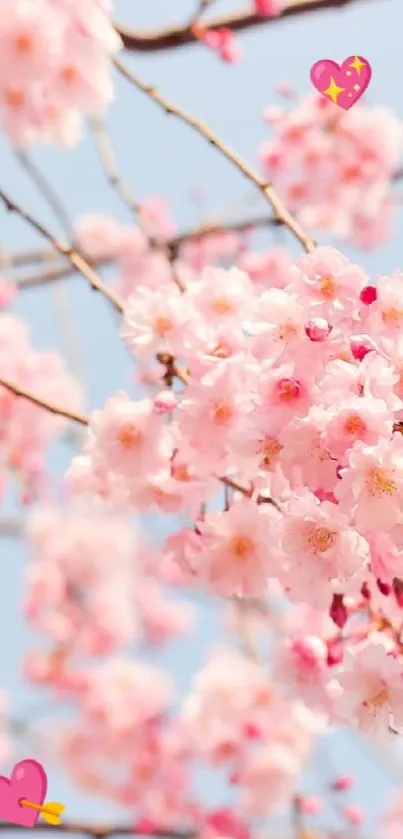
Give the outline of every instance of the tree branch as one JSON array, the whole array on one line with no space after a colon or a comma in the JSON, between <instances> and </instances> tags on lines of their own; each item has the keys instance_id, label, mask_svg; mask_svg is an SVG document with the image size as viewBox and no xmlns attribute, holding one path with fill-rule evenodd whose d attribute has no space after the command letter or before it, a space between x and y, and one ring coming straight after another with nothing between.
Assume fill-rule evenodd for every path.
<instances>
[{"instance_id":1,"label":"tree branch","mask_svg":"<svg viewBox=\"0 0 403 839\"><path fill-rule=\"evenodd\" d=\"M109 184L114 189L128 209L131 215L139 218L141 211L141 203L136 200L128 185L124 182L120 176L117 164L109 138L104 125L101 119L97 117L93 117L90 121L90 123L101 164Z\"/></svg>"},{"instance_id":2,"label":"tree branch","mask_svg":"<svg viewBox=\"0 0 403 839\"><path fill-rule=\"evenodd\" d=\"M42 195L45 200L53 211L62 229L67 237L72 236L72 227L70 219L66 209L59 196L45 177L33 162L28 154L22 150L16 150L15 155L20 164L25 170Z\"/></svg>"},{"instance_id":3,"label":"tree branch","mask_svg":"<svg viewBox=\"0 0 403 839\"><path fill-rule=\"evenodd\" d=\"M34 394L5 379L0 378L0 387L4 387L16 396L23 398L55 415L61 416L87 427L90 420L85 416L68 410L42 399ZM181 368L177 367L174 359L170 356L163 354L158 354L158 361L167 367L167 373L170 368L172 377L177 377L185 386L189 381L189 375ZM254 489L245 487L229 477L225 476L216 476L219 481L224 485L233 489L248 497L252 497ZM271 503L279 509L277 505L271 498L262 495L258 495L257 504L266 503ZM15 531L10 531L10 535L15 535Z\"/></svg>"},{"instance_id":4,"label":"tree branch","mask_svg":"<svg viewBox=\"0 0 403 839\"><path fill-rule=\"evenodd\" d=\"M17 518L7 517L0 517L0 536L13 537L21 536L24 528L22 520Z\"/></svg>"},{"instance_id":5,"label":"tree branch","mask_svg":"<svg viewBox=\"0 0 403 839\"><path fill-rule=\"evenodd\" d=\"M0 387L3 387L15 395L15 396L23 398L55 415L59 415L82 425L87 426L88 424L88 420L84 415L68 410L42 399L29 391L3 378L0 378Z\"/></svg>"},{"instance_id":6,"label":"tree branch","mask_svg":"<svg viewBox=\"0 0 403 839\"><path fill-rule=\"evenodd\" d=\"M124 309L124 303L115 292L103 283L99 276L90 265L72 246L66 245L58 240L41 224L15 202L7 196L3 190L0 190L0 199L7 211L16 213L42 236L48 240L56 251L67 258L75 269L87 279L93 289L98 291L110 301L120 314Z\"/></svg>"},{"instance_id":7,"label":"tree branch","mask_svg":"<svg viewBox=\"0 0 403 839\"><path fill-rule=\"evenodd\" d=\"M232 222L219 221L209 222L181 232L167 243L170 250L175 253L179 247L189 241L200 241L207 236L229 232L249 232L255 229L261 229L282 226L282 220L269 216L258 215ZM12 267L19 268L26 265L48 263L52 260L52 250L33 249L14 252L9 255L0 253L0 267ZM69 275L76 270L74 266L56 265L44 272L20 277L16 280L17 287L22 288L40 285ZM392 182L397 184L403 177L403 169L399 168L393 175ZM99 263L93 262L94 268L110 264L111 260L106 259Z\"/></svg>"},{"instance_id":8,"label":"tree branch","mask_svg":"<svg viewBox=\"0 0 403 839\"><path fill-rule=\"evenodd\" d=\"M80 834L94 837L94 839L107 839L114 836L146 836L155 837L155 839L194 839L196 833L188 831L171 831L162 829L148 834L132 825L120 825L110 826L98 824L65 823L55 826L41 822L32 829L40 831L67 832L71 834ZM21 831L22 829L20 825L2 822L0 825L0 831Z\"/></svg>"},{"instance_id":9,"label":"tree branch","mask_svg":"<svg viewBox=\"0 0 403 839\"><path fill-rule=\"evenodd\" d=\"M167 99L152 86L146 84L123 62L119 59L114 59L115 65L122 75L138 89L149 97L167 113L175 116L194 130L203 137L240 171L248 180L252 182L271 206L278 222L288 228L293 235L302 245L308 253L315 249L315 243L305 232L284 206L274 189L272 184L264 179L234 150L209 128L210 127Z\"/></svg>"},{"instance_id":10,"label":"tree branch","mask_svg":"<svg viewBox=\"0 0 403 839\"><path fill-rule=\"evenodd\" d=\"M227 28L234 32L238 32L259 26L272 25L298 15L340 8L359 2L359 0L289 0L279 17L267 18L250 11L237 13L213 19L210 23L206 21L206 28L213 30ZM166 50L196 43L198 39L192 26L188 22L187 26L169 28L162 30L146 32L140 32L116 23L116 28L122 39L126 49L132 51L149 52Z\"/></svg>"},{"instance_id":11,"label":"tree branch","mask_svg":"<svg viewBox=\"0 0 403 839\"><path fill-rule=\"evenodd\" d=\"M198 242L210 236L217 235L229 232L247 233L252 231L281 225L280 220L267 216L258 215L236 221L227 223L223 221L211 222L182 231L167 243L168 249L176 255L179 249L188 242ZM25 276L18 277L15 282L20 289L42 285L67 276L76 271L74 266L63 264L55 259L53 265L48 265L52 258L52 251L37 251L33 250L13 253L7 258L0 259L0 268L2 264L18 268L25 265L46 263L49 267L44 271ZM112 260L105 259L98 263L94 262L92 267L102 267L109 264Z\"/></svg>"}]
</instances>

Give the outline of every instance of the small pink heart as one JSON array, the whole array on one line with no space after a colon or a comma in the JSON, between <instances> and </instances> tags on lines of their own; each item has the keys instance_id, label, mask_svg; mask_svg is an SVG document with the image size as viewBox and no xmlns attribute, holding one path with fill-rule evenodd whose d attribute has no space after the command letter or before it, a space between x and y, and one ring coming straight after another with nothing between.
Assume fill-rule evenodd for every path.
<instances>
[{"instance_id":1,"label":"small pink heart","mask_svg":"<svg viewBox=\"0 0 403 839\"><path fill-rule=\"evenodd\" d=\"M343 109L348 110L359 100L369 85L372 75L372 68L367 60L359 56L350 56L340 65L329 59L324 59L317 62L312 66L310 73L311 82L320 93Z\"/></svg>"},{"instance_id":2,"label":"small pink heart","mask_svg":"<svg viewBox=\"0 0 403 839\"><path fill-rule=\"evenodd\" d=\"M12 770L11 777L0 776L0 819L15 824L25 827L34 827L40 815L39 811L23 806L19 803L21 799L26 799L36 804L42 805L45 799L47 790L47 776L41 764L33 759L26 759L17 763Z\"/></svg>"}]
</instances>

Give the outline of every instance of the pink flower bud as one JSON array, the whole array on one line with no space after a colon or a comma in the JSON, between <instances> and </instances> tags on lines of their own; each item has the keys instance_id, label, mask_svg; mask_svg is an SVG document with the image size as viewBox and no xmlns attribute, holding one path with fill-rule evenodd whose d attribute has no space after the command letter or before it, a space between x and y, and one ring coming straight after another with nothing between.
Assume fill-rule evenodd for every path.
<instances>
[{"instance_id":1,"label":"pink flower bud","mask_svg":"<svg viewBox=\"0 0 403 839\"><path fill-rule=\"evenodd\" d=\"M157 827L156 823L149 819L145 818L139 820L135 825L134 829L136 833L146 835L153 835L157 831Z\"/></svg>"},{"instance_id":2,"label":"pink flower bud","mask_svg":"<svg viewBox=\"0 0 403 839\"><path fill-rule=\"evenodd\" d=\"M306 815L315 815L322 810L322 803L319 797L315 796L306 796L301 798L299 802L299 808L300 812Z\"/></svg>"},{"instance_id":3,"label":"pink flower bud","mask_svg":"<svg viewBox=\"0 0 403 839\"><path fill-rule=\"evenodd\" d=\"M388 596L391 594L392 590L392 586L388 583L383 582L383 581L378 578L376 581L378 589L384 596Z\"/></svg>"},{"instance_id":4,"label":"pink flower bud","mask_svg":"<svg viewBox=\"0 0 403 839\"><path fill-rule=\"evenodd\" d=\"M259 727L252 723L246 723L244 727L244 732L246 737L251 740L258 740L262 738L262 732Z\"/></svg>"},{"instance_id":5,"label":"pink flower bud","mask_svg":"<svg viewBox=\"0 0 403 839\"><path fill-rule=\"evenodd\" d=\"M363 304L368 305L374 302L377 298L377 289L373 286L367 286L363 288L360 294L360 300Z\"/></svg>"},{"instance_id":6,"label":"pink flower bud","mask_svg":"<svg viewBox=\"0 0 403 839\"><path fill-rule=\"evenodd\" d=\"M153 403L155 411L159 413L167 413L173 411L177 405L177 400L174 393L170 390L167 389L162 391L155 396Z\"/></svg>"},{"instance_id":7,"label":"pink flower bud","mask_svg":"<svg viewBox=\"0 0 403 839\"><path fill-rule=\"evenodd\" d=\"M307 670L314 671L325 669L326 665L327 651L326 644L320 638L315 636L305 635L295 640L292 644L292 652L297 658L298 664Z\"/></svg>"},{"instance_id":8,"label":"pink flower bud","mask_svg":"<svg viewBox=\"0 0 403 839\"><path fill-rule=\"evenodd\" d=\"M349 790L353 786L354 782L354 777L351 775L339 775L335 780L332 785L332 789L335 791L341 792Z\"/></svg>"},{"instance_id":9,"label":"pink flower bud","mask_svg":"<svg viewBox=\"0 0 403 839\"><path fill-rule=\"evenodd\" d=\"M334 594L329 614L332 619L337 626L341 629L345 626L348 618L348 614L347 609L344 603L343 595L339 594Z\"/></svg>"},{"instance_id":10,"label":"pink flower bud","mask_svg":"<svg viewBox=\"0 0 403 839\"><path fill-rule=\"evenodd\" d=\"M211 828L219 835L229 837L233 837L233 839L248 839L249 835L249 831L243 821L228 808L223 807L212 811L208 816L206 821L209 828Z\"/></svg>"},{"instance_id":11,"label":"pink flower bud","mask_svg":"<svg viewBox=\"0 0 403 839\"><path fill-rule=\"evenodd\" d=\"M255 9L258 14L264 17L271 17L275 16L279 14L284 4L282 0L254 0Z\"/></svg>"},{"instance_id":12,"label":"pink flower bud","mask_svg":"<svg viewBox=\"0 0 403 839\"><path fill-rule=\"evenodd\" d=\"M378 349L376 345L373 341L371 337L367 335L359 335L350 337L350 348L353 356L356 360L361 361L369 352L374 351Z\"/></svg>"},{"instance_id":13,"label":"pink flower bud","mask_svg":"<svg viewBox=\"0 0 403 839\"><path fill-rule=\"evenodd\" d=\"M356 805L348 805L343 808L342 812L345 818L351 825L358 826L363 823L363 815L361 809Z\"/></svg>"},{"instance_id":14,"label":"pink flower bud","mask_svg":"<svg viewBox=\"0 0 403 839\"><path fill-rule=\"evenodd\" d=\"M316 342L322 342L326 340L330 333L331 327L327 320L321 317L317 317L312 319L305 324L305 330L306 334L311 341Z\"/></svg>"},{"instance_id":15,"label":"pink flower bud","mask_svg":"<svg viewBox=\"0 0 403 839\"><path fill-rule=\"evenodd\" d=\"M338 639L328 642L327 667L332 667L337 666L342 663L344 654L343 646Z\"/></svg>"}]
</instances>

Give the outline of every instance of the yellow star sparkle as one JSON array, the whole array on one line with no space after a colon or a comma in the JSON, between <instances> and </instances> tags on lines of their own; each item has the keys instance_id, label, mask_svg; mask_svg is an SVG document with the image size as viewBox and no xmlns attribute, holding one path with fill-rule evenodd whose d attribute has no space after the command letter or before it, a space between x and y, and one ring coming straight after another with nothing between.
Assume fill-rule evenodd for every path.
<instances>
[{"instance_id":1,"label":"yellow star sparkle","mask_svg":"<svg viewBox=\"0 0 403 839\"><path fill-rule=\"evenodd\" d=\"M345 88L338 87L333 77L330 77L330 83L329 88L321 92L325 95L328 95L336 105L340 94L345 91Z\"/></svg>"},{"instance_id":2,"label":"yellow star sparkle","mask_svg":"<svg viewBox=\"0 0 403 839\"><path fill-rule=\"evenodd\" d=\"M351 64L347 66L353 67L356 70L358 75L360 75L361 69L361 68L366 66L366 63L360 61L359 57L355 56L354 61L350 63Z\"/></svg>"}]
</instances>

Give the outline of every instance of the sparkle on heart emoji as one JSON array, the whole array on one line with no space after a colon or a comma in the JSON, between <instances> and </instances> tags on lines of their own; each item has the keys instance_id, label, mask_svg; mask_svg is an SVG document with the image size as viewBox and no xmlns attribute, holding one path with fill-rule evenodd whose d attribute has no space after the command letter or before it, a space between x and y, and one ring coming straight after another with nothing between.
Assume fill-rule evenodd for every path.
<instances>
[{"instance_id":1,"label":"sparkle on heart emoji","mask_svg":"<svg viewBox=\"0 0 403 839\"><path fill-rule=\"evenodd\" d=\"M361 97L369 85L372 74L371 66L367 60L360 56L350 56L340 65L329 59L322 59L313 65L310 72L311 81L315 88L325 97L345 110L349 110Z\"/></svg>"}]
</instances>

